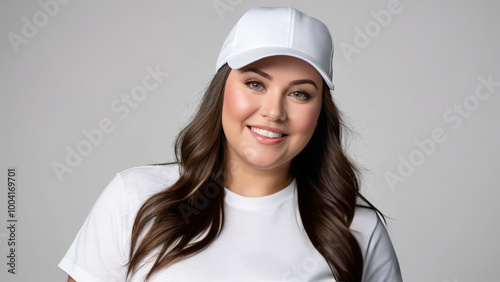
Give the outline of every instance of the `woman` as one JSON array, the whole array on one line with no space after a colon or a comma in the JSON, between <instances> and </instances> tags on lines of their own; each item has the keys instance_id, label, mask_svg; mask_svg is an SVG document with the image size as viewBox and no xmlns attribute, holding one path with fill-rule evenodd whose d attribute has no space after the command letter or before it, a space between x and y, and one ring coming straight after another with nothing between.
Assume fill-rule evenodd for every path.
<instances>
[{"instance_id":1,"label":"woman","mask_svg":"<svg viewBox=\"0 0 500 282\"><path fill-rule=\"evenodd\" d=\"M68 281L377 281L402 281L399 266L389 238L374 209L358 192L356 169L344 154L340 143L342 125L338 111L331 98L333 44L328 30L323 23L292 8L256 8L247 12L235 26L224 43L217 62L217 72L205 94L194 120L179 134L176 144L178 163L134 168L118 174L100 196L70 249L59 265L69 276Z\"/></svg>"}]
</instances>

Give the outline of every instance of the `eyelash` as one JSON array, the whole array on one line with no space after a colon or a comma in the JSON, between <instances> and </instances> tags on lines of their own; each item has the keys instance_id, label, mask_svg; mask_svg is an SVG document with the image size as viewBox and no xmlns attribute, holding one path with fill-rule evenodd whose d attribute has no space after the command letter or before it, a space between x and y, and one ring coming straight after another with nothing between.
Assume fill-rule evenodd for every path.
<instances>
[{"instance_id":1,"label":"eyelash","mask_svg":"<svg viewBox=\"0 0 500 282\"><path fill-rule=\"evenodd\" d=\"M253 80L252 80L245 82L245 85L250 88L250 89L256 91L260 91L264 88L263 84L261 82ZM309 100L311 97L311 95L304 91L295 91L291 93L288 95L296 94L296 93L301 95L305 98L298 98L296 99L303 100ZM258 84L262 89L254 89L256 88L251 85L253 84Z\"/></svg>"}]
</instances>

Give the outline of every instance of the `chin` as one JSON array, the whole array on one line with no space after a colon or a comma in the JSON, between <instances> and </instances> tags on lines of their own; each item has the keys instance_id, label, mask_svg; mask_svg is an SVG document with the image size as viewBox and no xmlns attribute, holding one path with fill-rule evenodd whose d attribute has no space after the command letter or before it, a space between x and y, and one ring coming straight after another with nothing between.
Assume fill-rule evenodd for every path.
<instances>
[{"instance_id":1,"label":"chin","mask_svg":"<svg viewBox=\"0 0 500 282\"><path fill-rule=\"evenodd\" d=\"M249 164L250 164L254 167L261 170L269 170L278 168L287 165L289 165L290 162L283 161L278 159L273 159L266 157L258 157L260 158L253 159L249 159L247 160Z\"/></svg>"}]
</instances>

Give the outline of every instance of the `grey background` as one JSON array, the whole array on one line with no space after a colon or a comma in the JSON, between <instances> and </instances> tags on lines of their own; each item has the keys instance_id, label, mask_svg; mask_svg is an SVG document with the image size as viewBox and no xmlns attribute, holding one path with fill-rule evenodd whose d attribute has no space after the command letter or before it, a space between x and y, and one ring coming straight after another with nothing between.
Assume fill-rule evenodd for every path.
<instances>
[{"instance_id":1,"label":"grey background","mask_svg":"<svg viewBox=\"0 0 500 282\"><path fill-rule=\"evenodd\" d=\"M401 0L389 23L377 30L373 12L378 13L396 1L237 1L75 1L57 5L58 11L16 51L8 37L9 31L22 36L23 16L31 22L43 10L37 1L2 1L0 5L0 176L0 281L65 281L66 275L56 266L68 248L101 191L116 173L130 167L173 160L172 144L175 137L194 111L204 89L214 73L215 60L225 37L238 18L251 7L262 5L275 6L291 5L325 22L333 35L336 48L334 68L335 98L354 132L346 141L351 156L364 166L363 191L390 219L388 228L399 258L405 281L496 281L496 271L500 266L499 177L500 159L498 123L500 86L491 87L492 94L484 100L473 99L479 76L500 82L499 3L494 1L419 1ZM13 166L18 169L17 212L18 223L16 275L7 274L7 168ZM100 120L110 119L115 129L103 137L71 172L64 173L60 182L52 167L53 162L65 163L67 145L74 149L87 138L81 131L98 128ZM133 88L142 84L148 66L157 67L170 74L122 119L111 107L122 94L130 94ZM390 172L397 174L403 158L408 160L412 156L419 165L392 187L384 176ZM357 29L372 28L369 42L348 57L339 46L356 46ZM414 142L432 138L435 129L442 131L446 138L425 156ZM462 117L453 107L468 104Z\"/></svg>"}]
</instances>

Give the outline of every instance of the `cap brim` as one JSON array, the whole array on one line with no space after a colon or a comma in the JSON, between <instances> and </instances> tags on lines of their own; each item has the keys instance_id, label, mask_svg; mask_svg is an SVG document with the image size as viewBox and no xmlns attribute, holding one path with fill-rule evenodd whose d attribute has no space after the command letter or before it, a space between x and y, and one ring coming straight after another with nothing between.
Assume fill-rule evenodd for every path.
<instances>
[{"instance_id":1,"label":"cap brim","mask_svg":"<svg viewBox=\"0 0 500 282\"><path fill-rule=\"evenodd\" d=\"M227 58L227 62L229 66L233 69L239 69L247 65L257 61L264 58L281 55L295 57L304 61L308 63L315 68L322 77L330 89L333 90L334 89L332 79L321 67L317 62L305 54L298 51L294 49L290 49L281 47L268 47L264 48L260 48L249 50L245 52L237 54Z\"/></svg>"}]
</instances>

